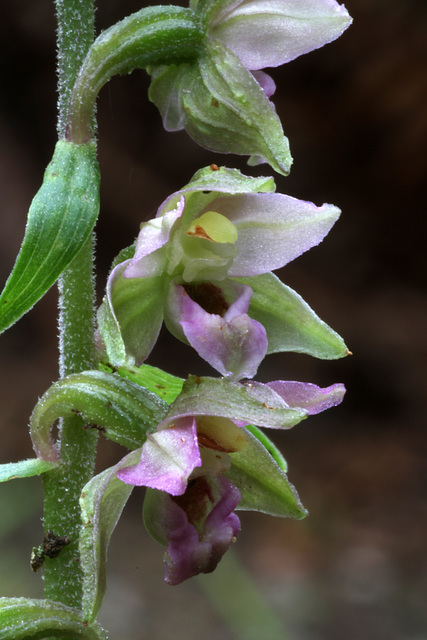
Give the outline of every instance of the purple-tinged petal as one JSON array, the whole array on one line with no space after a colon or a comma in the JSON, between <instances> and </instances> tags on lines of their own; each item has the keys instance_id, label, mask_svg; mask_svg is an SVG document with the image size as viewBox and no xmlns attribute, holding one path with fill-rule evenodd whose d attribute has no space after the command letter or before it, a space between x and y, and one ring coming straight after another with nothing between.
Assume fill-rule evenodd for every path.
<instances>
[{"instance_id":1,"label":"purple-tinged petal","mask_svg":"<svg viewBox=\"0 0 427 640\"><path fill-rule=\"evenodd\" d=\"M227 418L235 424L250 424L262 427L284 429L293 427L307 416L306 410L289 408L282 398L274 391L265 385L258 384L261 394L257 390L257 383L251 382L240 383L231 381L227 378L218 378L189 376L182 387L182 391L171 405L168 413L165 418L176 419L174 417L197 416L198 423L202 416ZM243 450L247 447L236 446L234 450ZM206 428L202 418L201 433ZM212 431L212 438L217 439L217 434Z\"/></svg>"},{"instance_id":2,"label":"purple-tinged petal","mask_svg":"<svg viewBox=\"0 0 427 640\"><path fill-rule=\"evenodd\" d=\"M238 236L235 246L236 254L233 263L228 272L228 276L233 277L259 275L280 268L323 240L340 215L340 210L333 205L323 204L320 208L310 202L300 200L283 194L266 193L240 195L230 198L218 198L210 204L211 208L229 218L237 228Z\"/></svg>"},{"instance_id":3,"label":"purple-tinged petal","mask_svg":"<svg viewBox=\"0 0 427 640\"><path fill-rule=\"evenodd\" d=\"M202 477L196 479L184 496L174 500L176 506L182 509L187 521L182 518L180 526L168 534L168 544L165 556L166 581L170 584L175 585L190 577L202 573L210 573L215 569L224 554L235 540L240 530L240 521L233 511L240 499L240 491L229 481L222 476L208 478Z\"/></svg>"},{"instance_id":4,"label":"purple-tinged petal","mask_svg":"<svg viewBox=\"0 0 427 640\"><path fill-rule=\"evenodd\" d=\"M142 448L141 458L138 464L121 470L116 474L121 481L138 486L145 486L164 491L172 495L180 495L184 493L187 485L188 478L195 467L202 465L197 439L196 422L195 418L186 418L177 421L168 427L147 436L147 439Z\"/></svg>"},{"instance_id":5,"label":"purple-tinged petal","mask_svg":"<svg viewBox=\"0 0 427 640\"><path fill-rule=\"evenodd\" d=\"M165 575L165 581L172 585L176 585L191 577L192 577L203 571L203 566L210 554L211 546L209 543L201 541L195 527L189 523L185 511L171 500L171 504L169 508L176 512L175 520L180 520L179 525L168 535L168 541L167 550L164 557Z\"/></svg>"},{"instance_id":6,"label":"purple-tinged petal","mask_svg":"<svg viewBox=\"0 0 427 640\"><path fill-rule=\"evenodd\" d=\"M337 383L325 388L321 388L314 384L292 381L279 381L268 382L266 386L275 391L291 408L301 408L306 410L309 415L314 415L339 404L342 402L346 390L343 384Z\"/></svg>"},{"instance_id":7,"label":"purple-tinged petal","mask_svg":"<svg viewBox=\"0 0 427 640\"><path fill-rule=\"evenodd\" d=\"M290 407L282 395L276 392L270 385L255 381L251 381L243 383L243 384L249 395L251 397L262 403L266 408L270 408L276 410L280 408L286 409Z\"/></svg>"},{"instance_id":8,"label":"purple-tinged petal","mask_svg":"<svg viewBox=\"0 0 427 640\"><path fill-rule=\"evenodd\" d=\"M256 71L253 71L252 75L253 75L255 79L260 85L264 92L267 98L269 98L275 93L276 89L276 85L272 77L268 74L260 70Z\"/></svg>"},{"instance_id":9,"label":"purple-tinged petal","mask_svg":"<svg viewBox=\"0 0 427 640\"><path fill-rule=\"evenodd\" d=\"M137 239L135 253L124 273L126 278L147 277L161 275L164 270L166 257L165 252L161 250L168 241L170 236L171 229L177 219L181 217L186 202L182 196L179 202L175 209L166 213L161 217L154 218L142 224L140 232Z\"/></svg>"},{"instance_id":10,"label":"purple-tinged petal","mask_svg":"<svg viewBox=\"0 0 427 640\"><path fill-rule=\"evenodd\" d=\"M242 288L239 297L232 303L224 316L208 313L198 304L192 300L183 287L176 287L177 306L179 307L180 323L185 336L190 344L198 353L205 360L220 373L233 379L250 378L255 375L259 365L266 353L268 345L265 331L263 326L250 318L242 308L247 307L249 302L246 288Z\"/></svg>"},{"instance_id":11,"label":"purple-tinged petal","mask_svg":"<svg viewBox=\"0 0 427 640\"><path fill-rule=\"evenodd\" d=\"M224 44L233 50L247 68L253 70L279 66L328 43L339 37L352 21L345 7L332 0L245 0L238 2L224 2L219 5L220 10L214 18L210 31L211 36L218 39Z\"/></svg>"}]
</instances>

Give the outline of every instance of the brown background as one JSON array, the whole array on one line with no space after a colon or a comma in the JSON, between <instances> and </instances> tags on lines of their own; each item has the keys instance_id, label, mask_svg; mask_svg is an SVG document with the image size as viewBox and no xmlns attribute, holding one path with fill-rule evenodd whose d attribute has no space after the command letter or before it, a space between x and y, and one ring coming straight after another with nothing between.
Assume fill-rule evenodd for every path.
<instances>
[{"instance_id":1,"label":"brown background","mask_svg":"<svg viewBox=\"0 0 427 640\"><path fill-rule=\"evenodd\" d=\"M291 144L295 164L289 177L277 179L278 190L317 203L332 202L342 208L342 217L324 243L285 268L281 274L345 340L355 355L343 361L325 362L294 355L271 355L260 369L259 379L302 379L324 385L343 380L349 390L344 405L274 437L290 462L290 476L311 516L303 522L282 521L256 514L242 514L243 530L235 550L268 603L279 617L291 640L420 640L426 637L427 553L425 410L426 406L426 348L425 245L427 121L427 6L424 0L347 0L355 23L340 40L272 72L278 88L274 101ZM99 296L112 259L122 247L131 243L141 221L151 216L166 196L183 185L199 167L213 162L235 166L254 174L271 173L267 165L251 171L240 158L220 156L198 148L184 133L165 134L157 111L147 100L147 75L140 70L125 78L114 78L102 92L98 105L100 162L102 173L102 208L98 228ZM0 236L0 281L7 279L22 237L28 208L55 144L55 20L51 0L17 0L1 4L0 17L0 182L2 229ZM229 640L236 637L217 612L203 590L205 582L193 580L173 590L162 583L161 549L146 536L140 519L141 491L136 491L111 544L109 589L101 617L114 639L155 640L170 638ZM0 338L0 462L32 456L26 425L34 403L56 377L56 293L55 288L23 319ZM42 536L39 483L37 479L3 484L0 493L0 585L3 595L41 596L42 581L28 569L29 550ZM164 336L150 360L178 374L212 372L185 348ZM102 1L96 14L99 31L141 6L136 0ZM99 468L113 463L120 453L114 447L102 446Z\"/></svg>"}]
</instances>

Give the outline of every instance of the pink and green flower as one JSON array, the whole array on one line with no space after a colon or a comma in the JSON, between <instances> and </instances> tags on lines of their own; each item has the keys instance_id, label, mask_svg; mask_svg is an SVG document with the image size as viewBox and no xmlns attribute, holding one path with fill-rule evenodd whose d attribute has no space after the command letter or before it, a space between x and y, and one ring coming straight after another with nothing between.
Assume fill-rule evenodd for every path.
<instances>
[{"instance_id":1,"label":"pink and green flower","mask_svg":"<svg viewBox=\"0 0 427 640\"><path fill-rule=\"evenodd\" d=\"M342 357L348 352L340 337L322 322L297 294L281 283L270 271L283 266L323 240L339 216L339 208L328 204L318 207L311 203L273 192L274 184L271 178L247 178L235 170L214 167L200 171L186 187L170 196L159 208L156 218L143 223L132 256L115 266L108 280L106 297L99 313L99 326L110 364L138 364L146 359L155 344L163 321L174 336L193 347L220 374L236 380L253 377L267 352L295 350L326 358Z\"/></svg>"}]
</instances>

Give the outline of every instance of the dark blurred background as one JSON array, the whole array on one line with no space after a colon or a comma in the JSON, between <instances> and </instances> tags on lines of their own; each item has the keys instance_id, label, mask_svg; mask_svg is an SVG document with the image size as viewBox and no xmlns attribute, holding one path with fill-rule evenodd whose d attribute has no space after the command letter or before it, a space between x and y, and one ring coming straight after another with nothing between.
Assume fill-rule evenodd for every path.
<instances>
[{"instance_id":1,"label":"dark blurred background","mask_svg":"<svg viewBox=\"0 0 427 640\"><path fill-rule=\"evenodd\" d=\"M311 516L302 522L283 521L259 514L242 514L243 529L234 551L265 601L283 625L282 640L421 640L427 638L427 540L425 415L426 411L426 267L425 263L427 179L427 5L425 0L348 0L346 5L355 22L339 40L272 72L278 87L274 100L290 143L295 162L289 178L276 177L279 191L320 204L329 201L341 207L343 215L323 244L287 266L280 274L345 339L354 356L330 363L295 354L270 356L260 369L259 380L296 379L326 385L343 380L349 390L342 406L308 420L287 433L272 435L289 461L289 474ZM120 249L132 242L141 221L152 216L164 198L187 182L197 169L213 162L238 167L252 175L271 174L269 167L247 168L244 159L202 151L184 133L166 134L157 111L147 100L148 77L142 70L129 76L115 78L102 90L98 105L102 205L98 227L98 285L100 297L110 264ZM0 14L0 186L2 229L0 236L0 281L6 280L22 239L28 207L51 157L56 137L55 18L51 0L17 0L2 3ZM207 582L194 580L174 589L162 583L161 550L144 532L140 515L142 492L137 490L110 544L110 584L101 618L115 640L179 639L232 640L237 637L215 608ZM56 292L54 287L31 312L0 338L0 463L33 456L27 429L29 415L37 399L57 377ZM42 595L42 579L29 570L29 552L42 538L40 482L36 479L3 484L0 493L0 584L2 595ZM213 373L186 348L163 335L150 360L179 375ZM97 12L98 31L142 6L135 0L102 0ZM108 445L101 445L99 468L115 463L121 452Z\"/></svg>"}]
</instances>

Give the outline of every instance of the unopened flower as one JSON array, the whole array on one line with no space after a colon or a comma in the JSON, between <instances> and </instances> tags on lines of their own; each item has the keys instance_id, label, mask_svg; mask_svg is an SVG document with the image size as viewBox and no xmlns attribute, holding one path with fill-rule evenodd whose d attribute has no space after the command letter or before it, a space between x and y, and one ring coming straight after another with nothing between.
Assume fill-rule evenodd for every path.
<instances>
[{"instance_id":1,"label":"unopened flower","mask_svg":"<svg viewBox=\"0 0 427 640\"><path fill-rule=\"evenodd\" d=\"M169 197L159 209L156 218L142 224L133 257L117 265L108 278L107 296L99 314L100 328L111 364L121 364L120 359L137 364L148 356L157 338L163 319L171 332L179 339L189 344L221 374L235 379L252 378L266 353L276 330L284 331L281 315L266 328L250 311L251 304L257 306L258 293L253 294L254 288L267 289L260 279L274 269L281 267L321 241L341 214L336 206L325 204L321 207L288 196L271 192L274 185L271 179L245 177L235 170L209 169L200 171L187 187ZM282 299L282 290L272 293L271 307L274 297L287 310L292 308L292 301ZM311 323L304 320L303 325L308 327Z\"/></svg>"},{"instance_id":2,"label":"unopened flower","mask_svg":"<svg viewBox=\"0 0 427 640\"><path fill-rule=\"evenodd\" d=\"M160 110L165 128L170 131L185 129L201 145L215 151L251 155L250 165L266 161L279 173L288 174L292 160L287 140L274 107L269 98L275 91L274 80L261 70L268 67L276 67L336 39L352 22L344 6L333 0L194 0L190 5L205 34L204 46L200 55L192 62L151 68L152 80L149 96Z\"/></svg>"}]
</instances>

